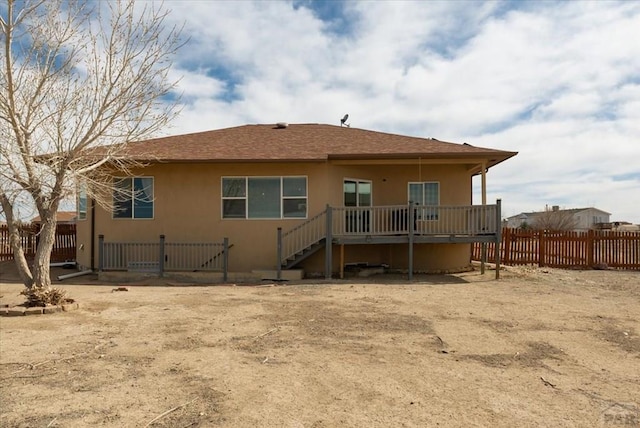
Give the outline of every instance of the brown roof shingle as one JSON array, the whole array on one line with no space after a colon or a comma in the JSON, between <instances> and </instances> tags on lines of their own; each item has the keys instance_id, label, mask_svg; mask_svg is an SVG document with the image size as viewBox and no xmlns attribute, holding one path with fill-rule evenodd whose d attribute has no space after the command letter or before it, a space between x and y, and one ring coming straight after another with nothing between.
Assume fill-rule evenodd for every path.
<instances>
[{"instance_id":1,"label":"brown roof shingle","mask_svg":"<svg viewBox=\"0 0 640 428\"><path fill-rule=\"evenodd\" d=\"M126 156L143 161L188 162L306 161L324 161L330 159L351 159L426 158L484 158L490 160L489 167L513 156L517 153L440 141L435 139L412 137L360 129L321 124L290 124L285 129L272 125L258 124L241 126L196 133L172 136L126 144Z\"/></svg>"}]
</instances>

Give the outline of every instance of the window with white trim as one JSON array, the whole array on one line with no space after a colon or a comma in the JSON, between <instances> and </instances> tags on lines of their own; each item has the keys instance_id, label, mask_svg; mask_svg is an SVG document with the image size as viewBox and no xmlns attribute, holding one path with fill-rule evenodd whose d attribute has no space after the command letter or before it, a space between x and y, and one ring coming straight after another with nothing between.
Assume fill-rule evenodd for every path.
<instances>
[{"instance_id":1,"label":"window with white trim","mask_svg":"<svg viewBox=\"0 0 640 428\"><path fill-rule=\"evenodd\" d=\"M294 218L307 218L307 178L303 176L277 176L275 177L222 177L222 217L226 219L271 219Z\"/></svg>"},{"instance_id":2,"label":"window with white trim","mask_svg":"<svg viewBox=\"0 0 640 428\"><path fill-rule=\"evenodd\" d=\"M428 208L430 206L435 206L439 205L439 182L409 182L408 187L408 200L419 206L426 207L426 208L418 209L417 213L419 219L428 220L438 220L438 212L437 208Z\"/></svg>"},{"instance_id":3,"label":"window with white trim","mask_svg":"<svg viewBox=\"0 0 640 428\"><path fill-rule=\"evenodd\" d=\"M86 184L82 184L78 186L77 199L77 220L86 220L87 216L87 204L88 200L86 190Z\"/></svg>"},{"instance_id":4,"label":"window with white trim","mask_svg":"<svg viewBox=\"0 0 640 428\"><path fill-rule=\"evenodd\" d=\"M113 218L120 219L152 219L154 216L154 177L129 177L127 178L118 178L114 179L113 207Z\"/></svg>"}]
</instances>

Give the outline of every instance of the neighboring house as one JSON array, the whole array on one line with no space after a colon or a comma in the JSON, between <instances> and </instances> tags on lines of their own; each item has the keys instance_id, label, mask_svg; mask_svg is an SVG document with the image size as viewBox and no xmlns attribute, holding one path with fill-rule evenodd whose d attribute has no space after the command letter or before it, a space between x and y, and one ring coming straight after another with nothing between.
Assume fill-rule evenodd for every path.
<instances>
[{"instance_id":1,"label":"neighboring house","mask_svg":"<svg viewBox=\"0 0 640 428\"><path fill-rule=\"evenodd\" d=\"M470 267L470 242L494 242L500 231L500 203L472 206L472 176L481 175L485 189L488 169L517 154L512 152L359 129L319 124L250 125L130 143L122 156L148 163L131 176L118 180L113 213L81 200L79 206L90 207L84 221L78 221L78 247L92 250L78 250L77 261L82 267L99 268L99 236L104 235L103 242L157 242L161 234L169 242L195 243L219 241L228 237L228 271L239 273L271 271L271 275L289 268L301 269L307 274L336 274L348 263L364 263L412 272L460 271ZM179 256L164 254L164 262L169 263Z\"/></svg>"},{"instance_id":2,"label":"neighboring house","mask_svg":"<svg viewBox=\"0 0 640 428\"><path fill-rule=\"evenodd\" d=\"M56 220L57 224L75 224L78 218L78 213L75 211L57 211L56 214ZM40 224L41 220L40 215L31 220L32 223Z\"/></svg>"},{"instance_id":3,"label":"neighboring house","mask_svg":"<svg viewBox=\"0 0 640 428\"><path fill-rule=\"evenodd\" d=\"M582 230L596 229L602 224L610 223L610 219L611 213L593 207L570 209L560 209L559 206L553 206L551 211L528 212L524 212L507 218L506 226L512 228L535 227L537 219L550 213L558 213L566 218L570 218L573 225L573 230L579 231Z\"/></svg>"}]
</instances>

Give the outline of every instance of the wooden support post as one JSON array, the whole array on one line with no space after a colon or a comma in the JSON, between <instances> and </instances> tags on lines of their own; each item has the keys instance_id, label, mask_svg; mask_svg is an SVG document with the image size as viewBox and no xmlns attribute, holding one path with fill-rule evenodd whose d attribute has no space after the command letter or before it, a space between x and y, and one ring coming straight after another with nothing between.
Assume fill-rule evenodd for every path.
<instances>
[{"instance_id":1,"label":"wooden support post","mask_svg":"<svg viewBox=\"0 0 640 428\"><path fill-rule=\"evenodd\" d=\"M487 172L486 162L482 162L481 169L481 190L482 206L485 207L487 202L486 195L486 170ZM485 266L487 259L487 243L482 241L481 248L481 274L485 274ZM483 211L482 218L482 223L486 228L486 222L487 220L486 215L486 211Z\"/></svg>"},{"instance_id":2,"label":"wooden support post","mask_svg":"<svg viewBox=\"0 0 640 428\"><path fill-rule=\"evenodd\" d=\"M411 281L413 278L413 253L414 247L413 249L414 241L414 228L415 224L414 223L415 218L414 205L412 201L409 204L408 220L409 224L408 223L409 229L408 227L409 233L408 238L409 244L408 242L409 247L408 258L408 279Z\"/></svg>"},{"instance_id":3,"label":"wooden support post","mask_svg":"<svg viewBox=\"0 0 640 428\"><path fill-rule=\"evenodd\" d=\"M495 220L497 229L496 230L495 253L495 266L496 272L495 276L496 280L500 278L501 246L502 235L501 214L501 199L497 199L496 204L496 216Z\"/></svg>"},{"instance_id":4,"label":"wooden support post","mask_svg":"<svg viewBox=\"0 0 640 428\"><path fill-rule=\"evenodd\" d=\"M332 209L327 203L326 210L326 223L325 258L325 279L329 281L332 277L332 240L333 242L332 233Z\"/></svg>"}]
</instances>

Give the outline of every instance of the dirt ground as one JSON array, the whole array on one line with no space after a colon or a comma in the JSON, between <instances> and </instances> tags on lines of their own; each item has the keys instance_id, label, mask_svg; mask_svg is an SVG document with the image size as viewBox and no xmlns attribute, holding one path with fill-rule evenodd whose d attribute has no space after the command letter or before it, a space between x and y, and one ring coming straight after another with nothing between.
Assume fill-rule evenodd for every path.
<instances>
[{"instance_id":1,"label":"dirt ground","mask_svg":"<svg viewBox=\"0 0 640 428\"><path fill-rule=\"evenodd\" d=\"M359 280L273 285L162 286L100 283L89 275L60 284L81 304L79 311L46 315L0 318L0 427L337 427L526 426L618 427L640 426L640 272L597 271L564 271L555 269L515 267L503 271L501 280L495 281L493 271L441 276L417 276L412 283L395 276L378 276ZM20 287L6 271L0 282L0 303L20 303ZM111 292L120 285L126 285L130 291Z\"/></svg>"}]
</instances>

